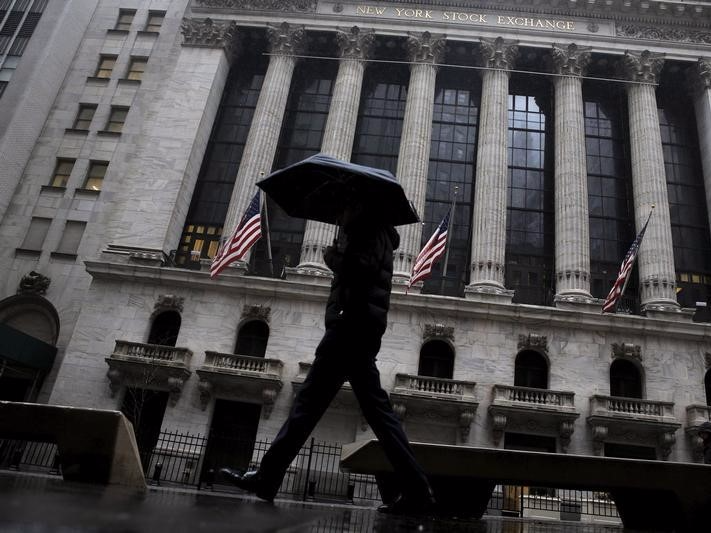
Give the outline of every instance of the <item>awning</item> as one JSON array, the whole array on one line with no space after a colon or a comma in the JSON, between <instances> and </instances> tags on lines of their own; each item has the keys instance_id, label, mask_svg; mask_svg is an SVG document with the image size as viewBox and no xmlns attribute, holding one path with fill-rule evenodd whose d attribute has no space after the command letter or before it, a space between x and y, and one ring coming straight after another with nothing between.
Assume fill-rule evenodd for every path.
<instances>
[{"instance_id":1,"label":"awning","mask_svg":"<svg viewBox=\"0 0 711 533\"><path fill-rule=\"evenodd\" d=\"M0 324L0 357L10 361L18 363L24 366L40 370L47 371L52 367L57 352L57 348L53 346L4 324Z\"/></svg>"}]
</instances>

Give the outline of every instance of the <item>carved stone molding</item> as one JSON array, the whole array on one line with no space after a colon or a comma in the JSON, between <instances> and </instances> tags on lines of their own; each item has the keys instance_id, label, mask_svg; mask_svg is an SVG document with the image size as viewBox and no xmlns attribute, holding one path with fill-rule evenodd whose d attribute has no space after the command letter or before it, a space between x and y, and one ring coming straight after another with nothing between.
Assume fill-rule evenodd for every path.
<instances>
[{"instance_id":1,"label":"carved stone molding","mask_svg":"<svg viewBox=\"0 0 711 533\"><path fill-rule=\"evenodd\" d=\"M268 324L270 320L271 313L271 309L269 306L259 305L244 305L242 312L242 320L260 320Z\"/></svg>"},{"instance_id":2,"label":"carved stone molding","mask_svg":"<svg viewBox=\"0 0 711 533\"><path fill-rule=\"evenodd\" d=\"M213 394L214 389L214 385L208 381L200 380L198 383L198 388L200 396L200 405L202 410L205 410Z\"/></svg>"},{"instance_id":3,"label":"carved stone molding","mask_svg":"<svg viewBox=\"0 0 711 533\"><path fill-rule=\"evenodd\" d=\"M518 51L518 46L516 41L505 40L501 36L495 39L485 38L481 38L480 45L480 66L490 68L506 70L513 68Z\"/></svg>"},{"instance_id":4,"label":"carved stone molding","mask_svg":"<svg viewBox=\"0 0 711 533\"><path fill-rule=\"evenodd\" d=\"M618 358L624 358L633 359L642 362L641 347L631 343L612 343L611 351L611 355L613 359Z\"/></svg>"},{"instance_id":5,"label":"carved stone molding","mask_svg":"<svg viewBox=\"0 0 711 533\"><path fill-rule=\"evenodd\" d=\"M699 95L711 88L711 60L703 58L699 58L696 64L686 70L686 74L687 82L693 95Z\"/></svg>"},{"instance_id":6,"label":"carved stone molding","mask_svg":"<svg viewBox=\"0 0 711 533\"><path fill-rule=\"evenodd\" d=\"M507 419L506 415L502 414L495 414L492 416L493 424L493 433L494 443L498 446L500 440L504 433L507 423Z\"/></svg>"},{"instance_id":7,"label":"carved stone molding","mask_svg":"<svg viewBox=\"0 0 711 533\"><path fill-rule=\"evenodd\" d=\"M707 31L703 31L680 27L669 27L642 25L631 23L618 23L616 26L616 32L617 36L637 39L643 39L661 41L669 41L695 43L707 44L711 44L711 32Z\"/></svg>"},{"instance_id":8,"label":"carved stone molding","mask_svg":"<svg viewBox=\"0 0 711 533\"><path fill-rule=\"evenodd\" d=\"M340 30L336 32L336 40L340 50L341 58L345 59L364 60L369 58L371 54L375 40L375 33L371 30L362 31L358 26L354 26L348 30Z\"/></svg>"},{"instance_id":9,"label":"carved stone molding","mask_svg":"<svg viewBox=\"0 0 711 533\"><path fill-rule=\"evenodd\" d=\"M167 379L169 395L169 403L173 408L176 404L181 394L185 381L182 377L172 376Z\"/></svg>"},{"instance_id":10,"label":"carved stone molding","mask_svg":"<svg viewBox=\"0 0 711 533\"><path fill-rule=\"evenodd\" d=\"M286 55L298 55L303 51L306 44L306 33L303 26L291 26L288 22L284 22L280 25L267 25L267 35L269 42L269 50L271 54Z\"/></svg>"},{"instance_id":11,"label":"carved stone molding","mask_svg":"<svg viewBox=\"0 0 711 533\"><path fill-rule=\"evenodd\" d=\"M438 324L425 324L424 328L423 339L424 342L435 339L446 339L454 342L454 327L448 326L442 324L436 323Z\"/></svg>"},{"instance_id":12,"label":"carved stone molding","mask_svg":"<svg viewBox=\"0 0 711 533\"><path fill-rule=\"evenodd\" d=\"M158 314L165 311L176 311L182 314L184 306L184 297L167 294L165 295L160 295L154 305L154 314Z\"/></svg>"},{"instance_id":13,"label":"carved stone molding","mask_svg":"<svg viewBox=\"0 0 711 533\"><path fill-rule=\"evenodd\" d=\"M34 295L41 296L45 295L51 282L50 278L35 271L31 271L22 278L18 286L17 294L22 295Z\"/></svg>"},{"instance_id":14,"label":"carved stone molding","mask_svg":"<svg viewBox=\"0 0 711 533\"><path fill-rule=\"evenodd\" d=\"M547 336L532 333L527 335L519 334L518 347L519 350L526 349L530 349L539 351L545 354L548 354Z\"/></svg>"},{"instance_id":15,"label":"carved stone molding","mask_svg":"<svg viewBox=\"0 0 711 533\"><path fill-rule=\"evenodd\" d=\"M282 12L315 12L317 5L317 0L194 0L197 7L239 10L277 11Z\"/></svg>"},{"instance_id":16,"label":"carved stone molding","mask_svg":"<svg viewBox=\"0 0 711 533\"><path fill-rule=\"evenodd\" d=\"M114 398L121 387L124 381L124 377L121 371L114 368L110 368L107 372L107 377L109 381L110 394L111 398Z\"/></svg>"},{"instance_id":17,"label":"carved stone molding","mask_svg":"<svg viewBox=\"0 0 711 533\"><path fill-rule=\"evenodd\" d=\"M407 411L407 405L403 402L394 402L392 406L393 407L393 411L399 420L402 421L405 419Z\"/></svg>"},{"instance_id":18,"label":"carved stone molding","mask_svg":"<svg viewBox=\"0 0 711 533\"><path fill-rule=\"evenodd\" d=\"M641 52L633 52L627 51L622 59L621 66L622 71L626 78L632 81L656 84L660 73L664 63L664 54L654 53L646 50Z\"/></svg>"},{"instance_id":19,"label":"carved stone molding","mask_svg":"<svg viewBox=\"0 0 711 533\"><path fill-rule=\"evenodd\" d=\"M571 43L567 47L553 44L552 51L552 58L556 73L571 76L581 76L585 75L591 56L592 47L578 47L575 43Z\"/></svg>"},{"instance_id":20,"label":"carved stone molding","mask_svg":"<svg viewBox=\"0 0 711 533\"><path fill-rule=\"evenodd\" d=\"M575 424L574 421L569 421L567 420L560 423L559 430L561 449L563 453L567 453L571 439L572 434L574 431Z\"/></svg>"},{"instance_id":21,"label":"carved stone molding","mask_svg":"<svg viewBox=\"0 0 711 533\"><path fill-rule=\"evenodd\" d=\"M224 48L229 55L233 54L236 50L236 41L237 27L235 21L214 21L210 18L199 19L195 18L184 18L181 27L183 35L183 46L218 48Z\"/></svg>"},{"instance_id":22,"label":"carved stone molding","mask_svg":"<svg viewBox=\"0 0 711 533\"><path fill-rule=\"evenodd\" d=\"M660 449L663 460L667 460L671 452L672 447L676 442L676 435L674 431L670 431L661 434L659 438Z\"/></svg>"},{"instance_id":23,"label":"carved stone molding","mask_svg":"<svg viewBox=\"0 0 711 533\"><path fill-rule=\"evenodd\" d=\"M711 353L707 352L704 355L705 368L710 369L711 367Z\"/></svg>"},{"instance_id":24,"label":"carved stone molding","mask_svg":"<svg viewBox=\"0 0 711 533\"><path fill-rule=\"evenodd\" d=\"M436 64L441 62L445 51L446 39L443 35L434 35L426 31L421 34L410 34L407 39L406 44L409 60L416 63L427 63Z\"/></svg>"},{"instance_id":25,"label":"carved stone molding","mask_svg":"<svg viewBox=\"0 0 711 533\"><path fill-rule=\"evenodd\" d=\"M594 451L596 455L602 455L604 447L604 443L608 435L608 427L603 425L597 425L597 424L592 427L593 439L593 445Z\"/></svg>"},{"instance_id":26,"label":"carved stone molding","mask_svg":"<svg viewBox=\"0 0 711 533\"><path fill-rule=\"evenodd\" d=\"M263 404L262 411L264 418L269 418L273 410L274 405L278 392L276 388L265 387L262 391L262 400Z\"/></svg>"},{"instance_id":27,"label":"carved stone molding","mask_svg":"<svg viewBox=\"0 0 711 533\"><path fill-rule=\"evenodd\" d=\"M474 411L467 409L460 411L459 422L460 438L462 442L466 442L468 439L470 433L471 425L474 419Z\"/></svg>"}]
</instances>

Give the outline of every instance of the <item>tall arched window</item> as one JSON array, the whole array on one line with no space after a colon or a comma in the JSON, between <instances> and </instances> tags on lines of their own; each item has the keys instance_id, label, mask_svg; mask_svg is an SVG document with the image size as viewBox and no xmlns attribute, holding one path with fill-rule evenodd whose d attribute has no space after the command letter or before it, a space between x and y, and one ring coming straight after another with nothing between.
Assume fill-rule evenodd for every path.
<instances>
[{"instance_id":1,"label":"tall arched window","mask_svg":"<svg viewBox=\"0 0 711 533\"><path fill-rule=\"evenodd\" d=\"M442 340L432 340L425 343L421 348L418 372L418 375L425 376L452 379L453 375L454 361L454 352L451 346L446 342Z\"/></svg>"},{"instance_id":2,"label":"tall arched window","mask_svg":"<svg viewBox=\"0 0 711 533\"><path fill-rule=\"evenodd\" d=\"M711 370L706 371L705 380L705 386L706 400L706 404L711 407Z\"/></svg>"},{"instance_id":3,"label":"tall arched window","mask_svg":"<svg viewBox=\"0 0 711 533\"><path fill-rule=\"evenodd\" d=\"M530 350L526 350L519 353L516 358L515 367L514 386L518 386L544 389L548 389L548 364L545 358L537 352Z\"/></svg>"},{"instance_id":4,"label":"tall arched window","mask_svg":"<svg viewBox=\"0 0 711 533\"><path fill-rule=\"evenodd\" d=\"M269 328L267 324L260 320L251 320L242 325L238 333L235 349L235 353L241 355L246 355L256 357L264 357L266 350L269 334Z\"/></svg>"},{"instance_id":5,"label":"tall arched window","mask_svg":"<svg viewBox=\"0 0 711 533\"><path fill-rule=\"evenodd\" d=\"M623 359L617 359L612 364L610 368L610 392L611 396L615 396L633 398L643 398L642 381L642 376L638 367L630 361Z\"/></svg>"},{"instance_id":6,"label":"tall arched window","mask_svg":"<svg viewBox=\"0 0 711 533\"><path fill-rule=\"evenodd\" d=\"M170 310L171 311L165 311L159 314L154 318L149 335L148 343L166 346L175 346L180 328L181 324L181 318L179 312Z\"/></svg>"}]
</instances>

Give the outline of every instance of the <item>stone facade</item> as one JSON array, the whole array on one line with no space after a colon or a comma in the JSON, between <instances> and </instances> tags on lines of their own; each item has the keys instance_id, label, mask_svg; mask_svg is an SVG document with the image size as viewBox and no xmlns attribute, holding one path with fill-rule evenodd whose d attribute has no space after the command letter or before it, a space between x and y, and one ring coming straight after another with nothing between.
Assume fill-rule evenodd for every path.
<instances>
[{"instance_id":1,"label":"stone facade","mask_svg":"<svg viewBox=\"0 0 711 533\"><path fill-rule=\"evenodd\" d=\"M440 2L421 2L422 10L396 0L386 6L327 1L245 2L226 0L99 0L84 3L83 18L74 18L81 43L55 34L66 76L53 73L18 106L13 121L26 117L26 134L16 140L0 129L0 163L11 159L12 173L0 178L0 299L13 295L24 276L33 271L53 279L45 294L60 316L57 360L37 399L48 403L120 409L126 386L141 385L120 366L127 357L144 358L156 306L181 314L181 329L158 386L172 394L161 427L173 431L207 434L216 398L262 404L258 438L271 438L279 428L321 336L328 275L317 253L328 243L332 227L308 225L301 265L280 279L245 276L235 268L212 280L207 271L174 267L170 258L178 245L228 75L249 52L248 33L256 27L270 39L269 62L232 195L225 229L234 227L253 194L255 180L272 168L293 74L313 30L338 34L340 67L335 92L344 103L330 112L325 151L349 159L358 110L345 104L357 102L376 34L396 35L406 43L410 62L409 87L397 170L405 189L422 212L425 200L435 82L440 65L455 42L466 41L482 53L469 65L482 70L482 95L472 232L470 275L465 298L396 292L378 363L383 381L412 440L504 447L504 432L553 437L559 453L602 454L604 442L653 447L659 459L694 461L699 407L707 402L703 385L710 349L711 326L692 322L676 302L674 264L653 84L673 33L665 18L669 3L587 2L585 7L544 1L529 8L518 2L489 2L478 16ZM599 303L590 296L587 213L580 82L591 53L620 60L631 83L628 90L636 223L639 231L653 202L657 211L639 258L642 302L648 305L646 316L601 315ZM554 150L563 163L556 168L556 266L559 288L555 307L514 304L504 276L506 225L506 104L509 76L521 47L552 51L558 134ZM709 77L698 57L711 57L705 32L693 29L694 20L709 20L708 6L675 4L675 21L686 26L671 55ZM315 430L318 439L345 442L372 436L346 388ZM610 364L619 358L639 365L644 379L644 402L610 402ZM247 320L262 320L269 328L265 366L250 368L250 360L232 357L239 329ZM523 350L543 355L550 369L546 394L513 387L516 355ZM429 380L417 375L422 344L432 338L447 344L455 354L452 379ZM708 153L711 107L708 85L699 84L694 94L707 196L711 194ZM422 240L421 225L405 228L395 263L402 289ZM76 254L56 254L66 220L86 223ZM21 246L34 217L52 220L43 243L33 251ZM47 187L57 158L76 160L66 187ZM84 188L88 167L95 161L110 162L99 193ZM77 132L72 125L80 103L97 105L92 128ZM112 106L130 107L120 135L103 131ZM132 58L148 58L141 82L124 77ZM94 76L100 55L117 56L110 78ZM136 10L130 30L114 30L119 9ZM166 14L158 32L143 29L150 11ZM129 354L133 342L144 347Z\"/></svg>"}]
</instances>

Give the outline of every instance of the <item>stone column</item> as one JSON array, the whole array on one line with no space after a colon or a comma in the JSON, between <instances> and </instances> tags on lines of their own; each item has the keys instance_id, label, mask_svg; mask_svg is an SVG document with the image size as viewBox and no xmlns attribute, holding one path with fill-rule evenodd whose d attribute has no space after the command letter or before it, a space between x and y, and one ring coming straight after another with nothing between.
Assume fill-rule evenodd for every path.
<instances>
[{"instance_id":1,"label":"stone column","mask_svg":"<svg viewBox=\"0 0 711 533\"><path fill-rule=\"evenodd\" d=\"M106 228L105 241L109 245L103 252L113 261L137 261L150 264L163 264L169 250L177 248L195 185L235 52L237 29L234 22L187 18L182 21L183 44L166 81L148 72L142 83L142 89L158 95L138 111L151 120L144 120L140 130L132 132L128 122L122 133L128 140L118 146L110 165L102 194L112 195L113 209L106 209L101 216ZM122 144L131 149L121 150Z\"/></svg>"},{"instance_id":2,"label":"stone column","mask_svg":"<svg viewBox=\"0 0 711 533\"><path fill-rule=\"evenodd\" d=\"M701 158L707 209L710 218L709 223L711 227L711 151L708 147L711 147L711 59L701 58L694 68L690 69L689 76L693 92L695 111Z\"/></svg>"},{"instance_id":3,"label":"stone column","mask_svg":"<svg viewBox=\"0 0 711 533\"><path fill-rule=\"evenodd\" d=\"M590 258L588 197L584 118L582 91L582 79L590 59L591 48L571 44L565 47L553 44L552 56L556 74L562 75L554 78L555 130L555 227L556 305L563 303L593 303L590 292Z\"/></svg>"},{"instance_id":4,"label":"stone column","mask_svg":"<svg viewBox=\"0 0 711 533\"><path fill-rule=\"evenodd\" d=\"M424 215L425 200L429 163L437 63L442 59L446 42L446 37L425 32L419 35L411 34L407 40L409 59L412 63L396 174L408 198L412 201L420 216ZM421 224L410 224L400 228L401 244L395 253L393 283L404 289L409 279L414 259L419 252L422 228Z\"/></svg>"},{"instance_id":5,"label":"stone column","mask_svg":"<svg viewBox=\"0 0 711 533\"><path fill-rule=\"evenodd\" d=\"M285 22L278 26L267 26L267 33L269 41L270 62L262 86L250 127L223 228L223 235L228 237L239 223L256 191L255 183L260 179L262 173L267 174L271 171L280 133L295 64L305 42L305 30L302 26L294 27ZM244 268L249 259L248 253L244 259L235 263L238 268Z\"/></svg>"},{"instance_id":6,"label":"stone column","mask_svg":"<svg viewBox=\"0 0 711 533\"><path fill-rule=\"evenodd\" d=\"M506 290L504 285L508 175L507 161L508 131L508 94L509 70L513 67L518 50L517 43L499 38L493 39L481 39L480 66L487 68L482 72L482 93L478 134L478 145L472 229L472 257L470 283L465 289L465 297L470 298L511 302L513 291Z\"/></svg>"},{"instance_id":7,"label":"stone column","mask_svg":"<svg viewBox=\"0 0 711 533\"><path fill-rule=\"evenodd\" d=\"M336 37L340 50L341 59L332 97L320 152L346 161L350 161L354 139L363 78L366 65L365 61L369 56L375 39L373 31L363 32L355 26L347 31L337 31ZM318 277L330 277L330 271L323 261L323 252L335 236L336 226L314 221L308 221L305 230L300 263L295 270L297 275L302 274Z\"/></svg>"},{"instance_id":8,"label":"stone column","mask_svg":"<svg viewBox=\"0 0 711 533\"><path fill-rule=\"evenodd\" d=\"M663 55L644 51L640 53L626 52L622 65L625 75L631 82L627 87L629 116L634 205L637 233L641 230L653 205L656 206L640 248L637 261L641 290L641 304L644 312L678 311L672 239L667 188L655 93L655 85L664 62Z\"/></svg>"}]
</instances>

